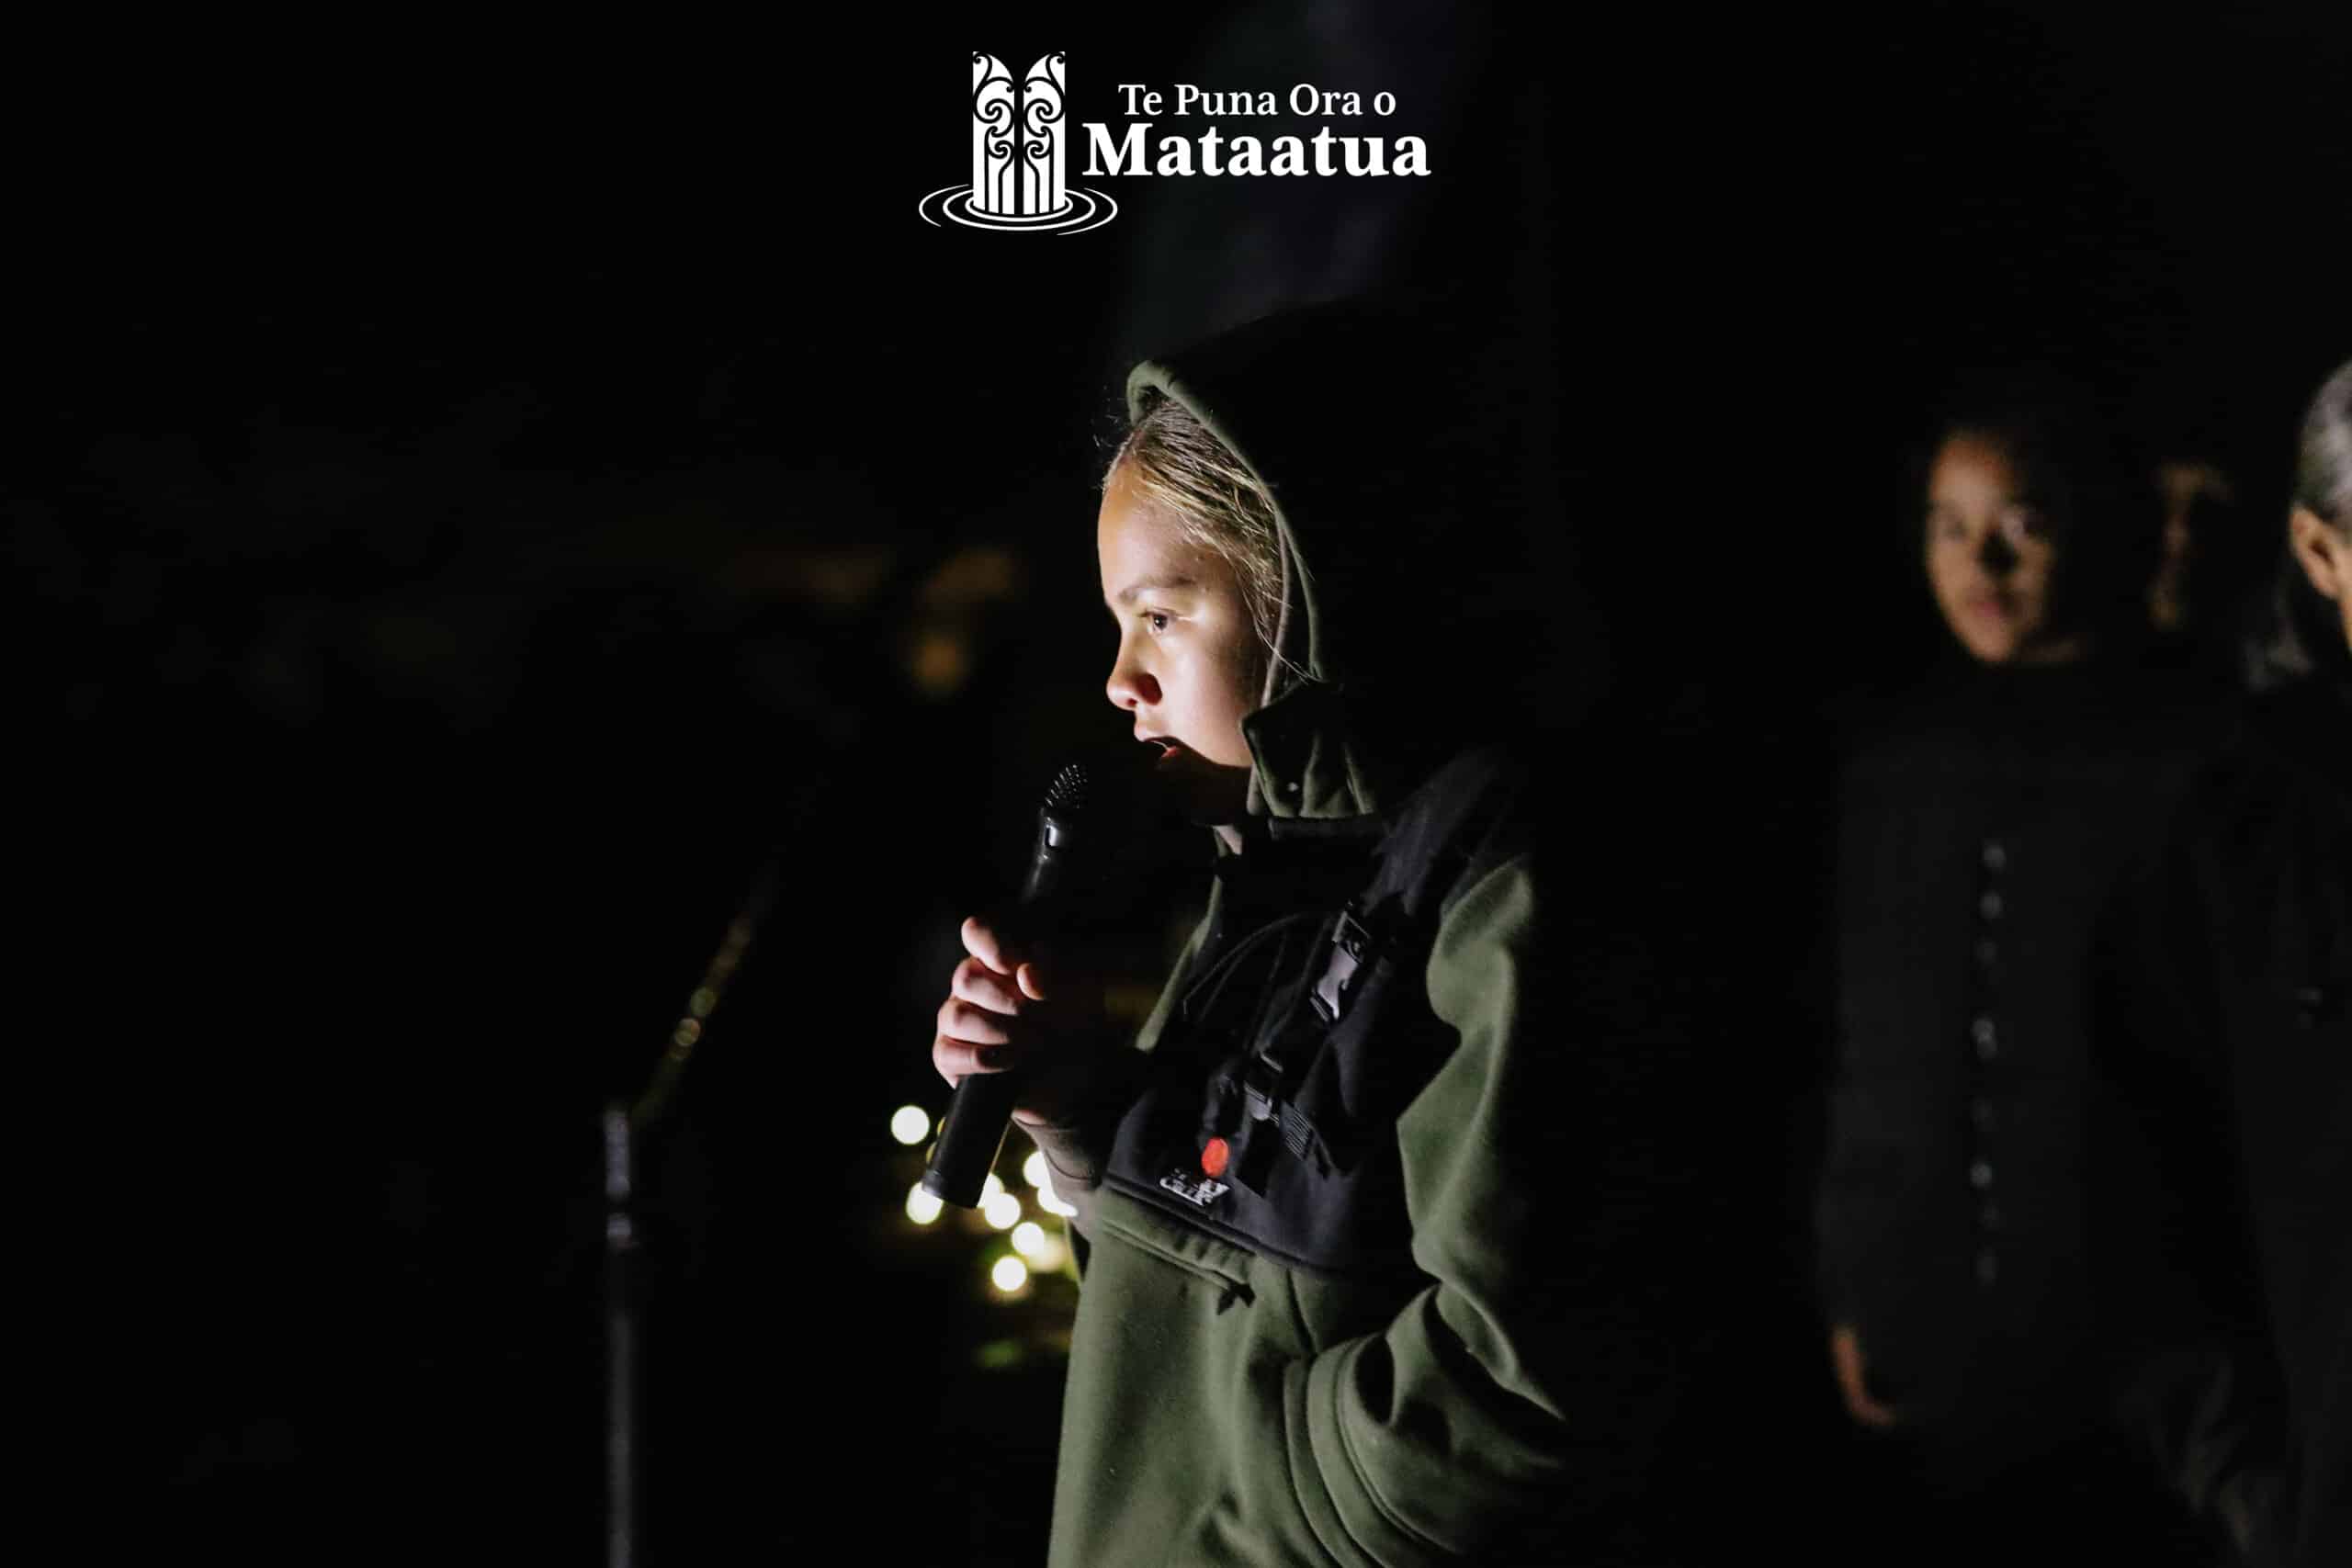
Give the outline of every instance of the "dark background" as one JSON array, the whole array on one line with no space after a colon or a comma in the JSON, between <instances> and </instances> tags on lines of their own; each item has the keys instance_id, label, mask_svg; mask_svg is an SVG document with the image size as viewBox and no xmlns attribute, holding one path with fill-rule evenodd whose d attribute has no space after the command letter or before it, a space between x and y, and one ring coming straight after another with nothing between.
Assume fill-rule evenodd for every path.
<instances>
[{"instance_id":1,"label":"dark background","mask_svg":"<svg viewBox=\"0 0 2352 1568\"><path fill-rule=\"evenodd\" d=\"M779 899L647 1154L647 1559L696 1562L851 1535L880 1562L1030 1561L1042 1541L1057 1386L1050 1352L975 1359L1008 1332L958 1243L906 1226L892 1107L941 1100L923 1052L960 919L1013 874L1031 797L1061 755L1109 728L1091 523L1119 377L1132 356L1291 301L1396 285L1495 304L1554 371L1526 395L1555 443L1560 508L1620 696L1683 716L1705 742L1674 784L1690 813L1754 829L1725 885L1781 889L1784 928L1722 956L1758 1022L1724 1049L1728 1148L1783 1219L1704 1267L1770 1328L1740 1371L1736 1506L1804 1522L1835 1507L1837 1427L1802 1285L1801 1193L1816 1064L1819 794L1842 716L1939 651L1908 536L1901 449L1956 368L2027 360L2087 378L2162 440L2217 454L2241 479L2249 527L2275 527L2297 408L2345 353L2346 26L2328 7L2258 4L2198 21L2047 19L2022 6L1907 7L1872 22L1534 19L1455 6L1201 7L1118 25L1091 11L899 25L809 24L786 41L662 23L643 33L199 34L35 43L13 124L5 457L19 713L17 1002L33 1213L19 1287L75 1330L64 1431L134 1495L101 1530L148 1525L264 1556L592 1555L602 1527L597 1107L639 1086L757 869L780 848ZM1091 234L1008 236L925 226L916 198L964 176L967 53L1069 52L1075 119L1122 124L1114 83L1395 90L1398 115L1333 129L1427 137L1427 180L1108 180L1122 215ZM1051 1343L1042 1292L1012 1339Z\"/></svg>"}]
</instances>

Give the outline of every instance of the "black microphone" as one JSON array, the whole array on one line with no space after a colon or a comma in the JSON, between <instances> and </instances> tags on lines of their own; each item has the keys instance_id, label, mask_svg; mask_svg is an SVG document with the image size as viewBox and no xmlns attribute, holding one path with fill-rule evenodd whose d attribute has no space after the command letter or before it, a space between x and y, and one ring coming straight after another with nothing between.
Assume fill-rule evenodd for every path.
<instances>
[{"instance_id":1,"label":"black microphone","mask_svg":"<svg viewBox=\"0 0 2352 1568\"><path fill-rule=\"evenodd\" d=\"M978 1206L1008 1128L1023 1074L1015 1071L967 1074L956 1088L922 1181L922 1188L947 1203L969 1209ZM1072 761L1054 777L1040 809L1029 868L1019 899L1023 932L1050 931L1065 918L1076 883L1071 865L1079 845L1090 843L1089 857L1102 852L1099 841L1107 827L1098 805L1094 821L1089 820L1090 782L1086 765Z\"/></svg>"}]
</instances>

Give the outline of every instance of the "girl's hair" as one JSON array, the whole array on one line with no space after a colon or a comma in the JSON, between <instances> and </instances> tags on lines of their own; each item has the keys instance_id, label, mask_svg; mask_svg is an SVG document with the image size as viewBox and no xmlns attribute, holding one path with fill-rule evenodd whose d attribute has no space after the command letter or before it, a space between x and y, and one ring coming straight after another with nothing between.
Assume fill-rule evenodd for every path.
<instances>
[{"instance_id":1,"label":"girl's hair","mask_svg":"<svg viewBox=\"0 0 2352 1568\"><path fill-rule=\"evenodd\" d=\"M1188 539L1227 562L1238 580L1264 665L1276 660L1283 594L1282 549L1274 503L1268 489L1206 425L1178 400L1161 395L1153 397L1132 425L1105 471L1104 483L1122 462L1131 464L1132 479L1141 491L1168 511Z\"/></svg>"},{"instance_id":2,"label":"girl's hair","mask_svg":"<svg viewBox=\"0 0 2352 1568\"><path fill-rule=\"evenodd\" d=\"M2290 553L2282 552L2264 625L2247 647L2245 671L2248 684L2258 692L2312 674L2324 667L2341 668L2343 642L2324 604ZM2300 433L2292 503L2313 513L2338 533L2352 539L2352 361L2346 362L2326 378L2307 410Z\"/></svg>"}]
</instances>

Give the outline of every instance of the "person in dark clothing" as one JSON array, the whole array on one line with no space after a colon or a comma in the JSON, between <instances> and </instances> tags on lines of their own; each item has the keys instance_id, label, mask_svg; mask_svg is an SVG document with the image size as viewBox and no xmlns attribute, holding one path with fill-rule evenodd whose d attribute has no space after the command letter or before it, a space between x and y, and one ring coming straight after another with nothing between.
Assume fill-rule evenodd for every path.
<instances>
[{"instance_id":1,"label":"person in dark clothing","mask_svg":"<svg viewBox=\"0 0 2352 1568\"><path fill-rule=\"evenodd\" d=\"M2289 625L2280 628L2301 673L2256 696L2183 805L2163 852L2118 901L2102 949L2098 1145L2098 1281L2111 1308L2123 1414L2179 1493L2255 1563L2337 1564L2352 1561L2352 363L2328 379L2306 418L2289 536Z\"/></svg>"},{"instance_id":2,"label":"person in dark clothing","mask_svg":"<svg viewBox=\"0 0 2352 1568\"><path fill-rule=\"evenodd\" d=\"M2102 1427L2084 1245L2084 1111L2089 1067L2086 969L2098 910L2197 755L2179 694L2132 659L2157 520L2127 453L2063 398L2025 394L1963 412L1943 424L1925 477L1924 562L1937 605L1965 658L1853 751L1842 773L1836 897L1838 1032L1826 1155L1816 1201L1819 1280L1834 1374L1849 1414L1866 1435L1860 1462L1885 1472L1867 1492L1888 1510L1881 1523L1944 1540L2010 1539L2026 1515L2046 1532L2089 1526L2120 1496L2163 1505Z\"/></svg>"}]
</instances>

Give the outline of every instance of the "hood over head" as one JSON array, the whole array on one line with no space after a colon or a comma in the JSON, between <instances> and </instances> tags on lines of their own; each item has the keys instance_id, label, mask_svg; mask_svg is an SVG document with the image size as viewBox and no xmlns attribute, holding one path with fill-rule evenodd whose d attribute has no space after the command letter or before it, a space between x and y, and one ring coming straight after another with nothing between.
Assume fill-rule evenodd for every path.
<instances>
[{"instance_id":1,"label":"hood over head","mask_svg":"<svg viewBox=\"0 0 2352 1568\"><path fill-rule=\"evenodd\" d=\"M1282 553L1283 614L1262 705L1242 722L1255 761L1250 809L1272 817L1347 818L1385 809L1455 750L1557 719L1543 672L1555 617L1576 615L1566 576L1544 546L1552 505L1520 338L1448 309L1389 300L1318 305L1259 319L1181 352L1136 364L1125 385L1131 423L1159 397L1172 397L1204 423L1263 484L1274 502Z\"/></svg>"}]
</instances>

